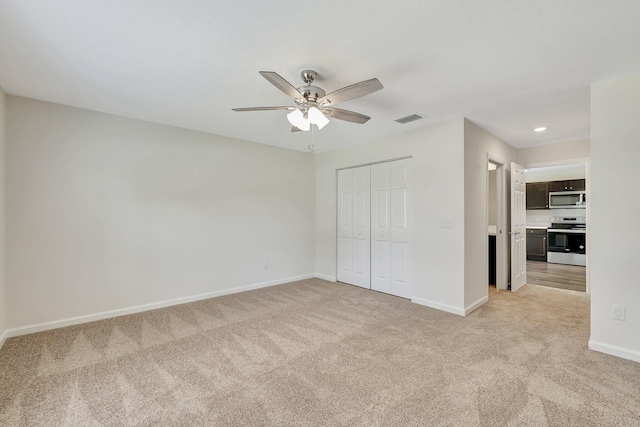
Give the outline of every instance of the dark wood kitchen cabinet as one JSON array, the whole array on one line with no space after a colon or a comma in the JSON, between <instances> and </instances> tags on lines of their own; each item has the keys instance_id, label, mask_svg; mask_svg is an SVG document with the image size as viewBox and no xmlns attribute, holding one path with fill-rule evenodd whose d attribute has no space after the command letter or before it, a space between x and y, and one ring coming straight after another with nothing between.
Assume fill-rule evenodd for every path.
<instances>
[{"instance_id":1,"label":"dark wood kitchen cabinet","mask_svg":"<svg viewBox=\"0 0 640 427\"><path fill-rule=\"evenodd\" d=\"M539 229L527 228L526 231L527 234L526 238L527 260L547 262L547 229Z\"/></svg>"},{"instance_id":2,"label":"dark wood kitchen cabinet","mask_svg":"<svg viewBox=\"0 0 640 427\"><path fill-rule=\"evenodd\" d=\"M548 182L536 182L532 183L526 183L526 210L543 209L549 209L549 201L548 192L549 194Z\"/></svg>"},{"instance_id":3,"label":"dark wood kitchen cabinet","mask_svg":"<svg viewBox=\"0 0 640 427\"><path fill-rule=\"evenodd\" d=\"M573 191L585 191L586 187L586 183L585 179L578 179L574 180L556 181L549 182L548 191L550 192Z\"/></svg>"}]
</instances>

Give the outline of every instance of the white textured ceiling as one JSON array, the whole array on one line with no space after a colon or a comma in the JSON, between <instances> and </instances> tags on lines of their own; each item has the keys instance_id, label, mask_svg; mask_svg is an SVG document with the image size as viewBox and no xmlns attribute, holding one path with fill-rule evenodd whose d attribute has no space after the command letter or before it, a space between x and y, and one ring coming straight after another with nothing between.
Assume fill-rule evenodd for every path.
<instances>
[{"instance_id":1,"label":"white textured ceiling","mask_svg":"<svg viewBox=\"0 0 640 427\"><path fill-rule=\"evenodd\" d=\"M318 152L390 135L464 115L516 147L589 137L589 84L640 71L640 0L539 0L535 1L473 0L413 0L398 2L375 0L324 1L194 0L0 0L0 85L7 93L289 148L303 149L309 141L309 133L291 133L284 111L240 113L230 111L234 107L288 105L289 99L258 74L259 70L275 71L296 86L303 85L298 73L310 67L321 74L316 84L329 91L376 76L386 88L366 97L338 105L373 117L363 125L334 120L315 136ZM393 120L416 112L429 117L403 126ZM532 128L544 125L550 129L543 134L533 134Z\"/></svg>"}]
</instances>

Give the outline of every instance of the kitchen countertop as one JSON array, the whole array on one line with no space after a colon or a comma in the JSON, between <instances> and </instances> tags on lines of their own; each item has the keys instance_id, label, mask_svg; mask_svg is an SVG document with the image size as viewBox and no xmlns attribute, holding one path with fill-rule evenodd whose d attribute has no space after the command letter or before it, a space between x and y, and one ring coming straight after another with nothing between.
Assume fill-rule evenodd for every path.
<instances>
[{"instance_id":1,"label":"kitchen countertop","mask_svg":"<svg viewBox=\"0 0 640 427\"><path fill-rule=\"evenodd\" d=\"M547 229L551 226L547 225L527 225L526 228L529 229Z\"/></svg>"}]
</instances>

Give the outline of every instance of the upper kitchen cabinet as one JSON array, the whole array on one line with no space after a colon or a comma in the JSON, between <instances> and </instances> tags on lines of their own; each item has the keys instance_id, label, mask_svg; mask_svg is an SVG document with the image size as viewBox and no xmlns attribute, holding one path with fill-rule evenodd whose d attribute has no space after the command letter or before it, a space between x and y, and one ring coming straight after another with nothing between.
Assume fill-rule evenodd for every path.
<instances>
[{"instance_id":1,"label":"upper kitchen cabinet","mask_svg":"<svg viewBox=\"0 0 640 427\"><path fill-rule=\"evenodd\" d=\"M585 179L574 179L576 180L557 181L553 181L548 183L548 192L574 191L585 191L586 188Z\"/></svg>"},{"instance_id":2,"label":"upper kitchen cabinet","mask_svg":"<svg viewBox=\"0 0 640 427\"><path fill-rule=\"evenodd\" d=\"M536 182L532 183L526 183L526 210L543 209L549 209L549 199L548 194L550 190L548 182Z\"/></svg>"}]
</instances>

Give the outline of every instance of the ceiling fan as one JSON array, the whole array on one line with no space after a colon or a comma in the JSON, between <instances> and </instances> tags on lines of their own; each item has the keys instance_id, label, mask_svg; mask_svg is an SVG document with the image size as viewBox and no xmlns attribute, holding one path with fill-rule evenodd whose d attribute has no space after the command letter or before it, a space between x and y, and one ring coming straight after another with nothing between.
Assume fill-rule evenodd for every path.
<instances>
[{"instance_id":1,"label":"ceiling fan","mask_svg":"<svg viewBox=\"0 0 640 427\"><path fill-rule=\"evenodd\" d=\"M335 104L368 95L384 88L379 80L375 78L356 83L326 94L324 90L312 84L318 75L316 71L310 70L302 70L301 77L306 85L296 88L275 72L269 71L259 71L261 75L276 87L295 101L296 106L283 106L236 108L231 109L239 112L250 111L288 110L287 118L292 125L291 132L307 131L315 124L321 130L329 121L328 117L355 123L364 124L371 118L359 113L334 107Z\"/></svg>"}]
</instances>

